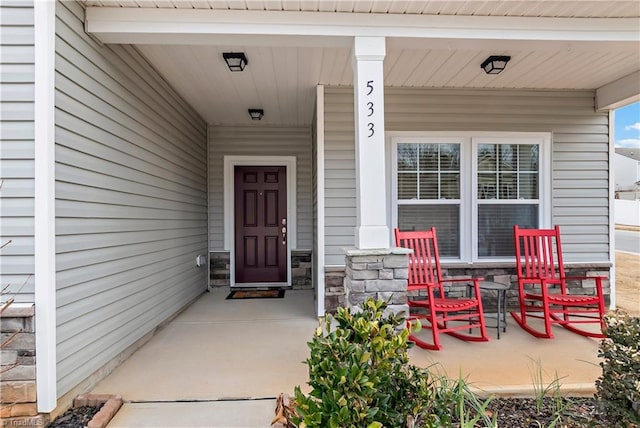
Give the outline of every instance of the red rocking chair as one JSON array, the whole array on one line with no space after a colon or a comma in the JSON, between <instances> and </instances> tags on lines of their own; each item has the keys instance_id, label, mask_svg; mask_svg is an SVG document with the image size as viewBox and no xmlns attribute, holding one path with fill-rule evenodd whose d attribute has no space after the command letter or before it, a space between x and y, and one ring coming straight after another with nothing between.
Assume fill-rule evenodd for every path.
<instances>
[{"instance_id":1,"label":"red rocking chair","mask_svg":"<svg viewBox=\"0 0 640 428\"><path fill-rule=\"evenodd\" d=\"M558 324L575 333L585 336L597 338L606 337L601 333L605 308L602 287L602 277L567 277L564 272L559 225L552 229L521 229L516 224L514 228L516 263L518 282L520 312L511 312L512 317L523 329L535 337L544 338L554 338L551 328L552 324ZM577 295L568 293L567 281L578 281L587 279L595 281L595 295ZM544 331L533 327L528 321L529 318L544 319ZM576 326L580 324L599 324L600 332L587 331Z\"/></svg>"},{"instance_id":2,"label":"red rocking chair","mask_svg":"<svg viewBox=\"0 0 640 428\"><path fill-rule=\"evenodd\" d=\"M396 246L414 250L409 259L408 291L421 290L427 291L425 300L412 300L408 302L410 309L423 308L423 313L412 312L407 320L408 324L417 319L426 319L430 324L423 327L432 329L433 343L428 343L412 334L408 338L418 346L425 349L438 350L442 348L439 339L439 333L445 333L462 340L471 341L488 341L483 313L479 283L483 278L464 278L446 279L442 278L435 227L427 231L418 231L402 232L394 229ZM443 283L455 283L453 282L472 283L475 289L475 298L447 298L444 291ZM475 328L479 329L479 335L465 334L458 332L464 330L470 330Z\"/></svg>"}]
</instances>

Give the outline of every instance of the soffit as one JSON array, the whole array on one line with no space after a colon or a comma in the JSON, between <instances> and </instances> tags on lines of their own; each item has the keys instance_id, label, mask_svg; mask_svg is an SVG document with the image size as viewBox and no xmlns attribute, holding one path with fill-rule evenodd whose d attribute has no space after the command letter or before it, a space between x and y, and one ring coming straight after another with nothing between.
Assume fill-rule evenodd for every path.
<instances>
[{"instance_id":1,"label":"soffit","mask_svg":"<svg viewBox=\"0 0 640 428\"><path fill-rule=\"evenodd\" d=\"M172 86L212 125L245 125L251 123L247 113L247 108L264 108L265 116L261 124L284 126L308 126L312 121L316 85L352 86L352 49L339 44L330 47L327 43L289 43L294 38L245 37L232 35L214 42L202 42L195 44L136 44L137 48ZM594 90L640 69L640 44L636 42L613 42L551 40L489 40L456 38L420 39L389 37L387 41L387 55L384 62L385 86L424 88ZM276 10L291 11L350 12L360 14L393 14L510 17L583 18L637 18L640 14L640 2L629 1L294 1L84 1L85 6L134 8L272 11ZM480 68L480 64L488 55L509 55L513 58L501 75L486 75ZM222 51L244 51L250 60L245 72L231 73L222 61Z\"/></svg>"}]
</instances>

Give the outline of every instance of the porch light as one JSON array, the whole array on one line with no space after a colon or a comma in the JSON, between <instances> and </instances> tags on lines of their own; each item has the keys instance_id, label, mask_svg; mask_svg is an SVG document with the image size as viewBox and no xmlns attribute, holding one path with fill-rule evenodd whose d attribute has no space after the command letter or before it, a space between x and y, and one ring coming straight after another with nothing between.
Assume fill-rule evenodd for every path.
<instances>
[{"instance_id":1,"label":"porch light","mask_svg":"<svg viewBox=\"0 0 640 428\"><path fill-rule=\"evenodd\" d=\"M261 120L264 115L264 110L262 109L248 109L248 112L252 120Z\"/></svg>"},{"instance_id":2,"label":"porch light","mask_svg":"<svg viewBox=\"0 0 640 428\"><path fill-rule=\"evenodd\" d=\"M509 56L489 56L481 65L481 66L487 74L498 74L502 72L505 68L507 63L510 61L511 57Z\"/></svg>"},{"instance_id":3,"label":"porch light","mask_svg":"<svg viewBox=\"0 0 640 428\"><path fill-rule=\"evenodd\" d=\"M222 54L227 65L232 72L243 71L245 67L248 63L246 56L243 52L226 52Z\"/></svg>"}]
</instances>

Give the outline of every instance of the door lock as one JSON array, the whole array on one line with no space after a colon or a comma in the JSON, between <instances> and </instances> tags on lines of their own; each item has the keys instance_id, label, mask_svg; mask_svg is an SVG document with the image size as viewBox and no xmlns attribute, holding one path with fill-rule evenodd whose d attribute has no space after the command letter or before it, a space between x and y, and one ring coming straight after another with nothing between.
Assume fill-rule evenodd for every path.
<instances>
[{"instance_id":1,"label":"door lock","mask_svg":"<svg viewBox=\"0 0 640 428\"><path fill-rule=\"evenodd\" d=\"M287 231L286 224L286 219L284 218L280 220L282 224L283 225L281 229L282 239L282 245L285 246L286 246L286 235Z\"/></svg>"}]
</instances>

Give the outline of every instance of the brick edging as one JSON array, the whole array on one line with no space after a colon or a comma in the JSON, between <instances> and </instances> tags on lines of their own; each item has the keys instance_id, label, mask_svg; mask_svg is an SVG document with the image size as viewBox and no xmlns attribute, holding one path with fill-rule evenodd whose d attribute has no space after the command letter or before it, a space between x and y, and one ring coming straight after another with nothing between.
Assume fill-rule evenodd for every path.
<instances>
[{"instance_id":1,"label":"brick edging","mask_svg":"<svg viewBox=\"0 0 640 428\"><path fill-rule=\"evenodd\" d=\"M74 399L73 408L87 406L97 406L102 404L102 408L94 416L88 424L86 428L105 428L118 411L123 404L123 400L120 395L100 394L82 394Z\"/></svg>"}]
</instances>

